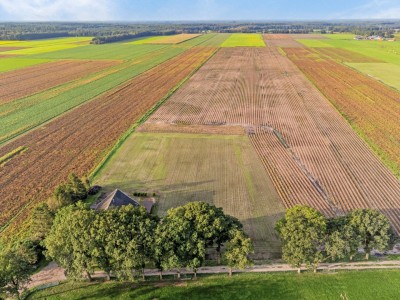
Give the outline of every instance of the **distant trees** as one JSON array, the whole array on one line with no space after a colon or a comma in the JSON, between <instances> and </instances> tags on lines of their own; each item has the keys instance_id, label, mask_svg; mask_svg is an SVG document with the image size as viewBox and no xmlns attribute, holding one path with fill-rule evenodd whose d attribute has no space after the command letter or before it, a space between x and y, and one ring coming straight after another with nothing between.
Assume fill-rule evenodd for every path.
<instances>
[{"instance_id":1,"label":"distant trees","mask_svg":"<svg viewBox=\"0 0 400 300\"><path fill-rule=\"evenodd\" d=\"M143 272L145 265L152 262L160 269L160 278L163 270L177 268L185 268L192 269L196 278L198 268L205 263L207 249L216 244L220 251L224 243L228 244L224 256L231 268L243 268L251 263L248 256L252 251L252 242L242 230L242 226L238 220L223 213L221 209L203 202L193 202L180 207L170 209L163 219L148 214L143 207L135 207L130 205L105 211L96 212L87 208L81 204L67 206L59 210L56 216L52 227L44 242L47 249L47 256L53 259L64 268L71 277L80 277L84 272L90 280L93 267L97 266L105 271L109 276L113 275L121 279L132 279Z\"/></svg>"},{"instance_id":2,"label":"distant trees","mask_svg":"<svg viewBox=\"0 0 400 300\"><path fill-rule=\"evenodd\" d=\"M349 256L351 260L360 248L365 251L367 260L372 249L383 250L387 248L392 235L390 224L386 216L375 210L369 209L360 209L352 211L347 215L327 220L323 215L313 208L301 205L297 205L286 211L285 217L280 220L276 223L276 229L283 243L282 249L283 255L283 259L293 266L297 267L299 272L302 265L305 265L315 271L321 261L342 259Z\"/></svg>"}]
</instances>

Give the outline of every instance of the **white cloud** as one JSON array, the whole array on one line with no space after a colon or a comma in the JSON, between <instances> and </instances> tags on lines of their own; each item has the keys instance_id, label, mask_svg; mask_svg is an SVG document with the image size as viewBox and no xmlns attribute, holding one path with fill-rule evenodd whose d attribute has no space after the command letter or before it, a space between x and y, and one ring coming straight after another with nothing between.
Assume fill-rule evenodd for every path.
<instances>
[{"instance_id":1,"label":"white cloud","mask_svg":"<svg viewBox=\"0 0 400 300\"><path fill-rule=\"evenodd\" d=\"M49 20L70 21L95 21L110 20L114 18L114 8L112 1L102 0L0 0L0 7L13 20L32 21L45 21Z\"/></svg>"},{"instance_id":2,"label":"white cloud","mask_svg":"<svg viewBox=\"0 0 400 300\"><path fill-rule=\"evenodd\" d=\"M381 19L400 18L400 4L398 0L371 0L363 5L359 6L347 11L335 14L330 17L333 19Z\"/></svg>"}]
</instances>

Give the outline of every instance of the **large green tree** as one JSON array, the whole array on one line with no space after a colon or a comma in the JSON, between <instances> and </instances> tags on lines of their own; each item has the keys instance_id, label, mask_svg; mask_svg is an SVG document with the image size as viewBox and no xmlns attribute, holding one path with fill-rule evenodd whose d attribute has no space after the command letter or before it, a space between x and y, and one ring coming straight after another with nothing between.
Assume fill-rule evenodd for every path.
<instances>
[{"instance_id":1,"label":"large green tree","mask_svg":"<svg viewBox=\"0 0 400 300\"><path fill-rule=\"evenodd\" d=\"M349 220L346 229L350 233L351 237L355 242L357 246L365 251L367 260L368 261L371 250L375 249L381 251L385 250L388 247L392 234L390 223L387 217L378 211L371 209L359 209L352 211L349 215Z\"/></svg>"},{"instance_id":2,"label":"large green tree","mask_svg":"<svg viewBox=\"0 0 400 300\"><path fill-rule=\"evenodd\" d=\"M231 229L229 236L229 241L227 244L224 254L225 259L229 268L229 276L232 276L232 269L235 268L239 269L243 269L251 265L251 261L249 255L254 252L252 241L242 230L238 229Z\"/></svg>"},{"instance_id":3,"label":"large green tree","mask_svg":"<svg viewBox=\"0 0 400 300\"><path fill-rule=\"evenodd\" d=\"M158 218L147 213L144 207L135 207L130 205L119 208L115 208L102 212L96 216L95 220L91 229L93 240L95 243L95 259L98 265L109 274L113 271L119 279L132 279L135 275L132 271L140 271L144 277L144 266L153 258L153 247L155 231L158 222Z\"/></svg>"},{"instance_id":4,"label":"large green tree","mask_svg":"<svg viewBox=\"0 0 400 300\"><path fill-rule=\"evenodd\" d=\"M53 223L54 215L50 210L47 203L41 203L35 207L32 213L31 218L31 224L30 228L31 234L31 239L36 242L41 242L50 231Z\"/></svg>"},{"instance_id":5,"label":"large green tree","mask_svg":"<svg viewBox=\"0 0 400 300\"><path fill-rule=\"evenodd\" d=\"M95 211L89 209L80 202L75 205L70 205L59 210L55 217L51 230L44 241L46 249L46 256L53 259L61 266L66 269L67 276L74 278L81 277L84 272L90 281L94 265L95 265L94 254L94 247L93 238L91 235L91 227L95 218Z\"/></svg>"},{"instance_id":6,"label":"large green tree","mask_svg":"<svg viewBox=\"0 0 400 300\"><path fill-rule=\"evenodd\" d=\"M325 217L319 212L313 208L301 205L296 205L286 211L284 218L283 218L276 223L276 229L282 241L283 246L282 249L283 259L290 264L297 268L299 273L302 265L304 264L315 272L319 264L323 259L323 249L327 226Z\"/></svg>"},{"instance_id":7,"label":"large green tree","mask_svg":"<svg viewBox=\"0 0 400 300\"><path fill-rule=\"evenodd\" d=\"M196 278L198 268L204 263L206 252L207 239L204 236L203 230L198 227L199 223L198 224L193 216L193 212L187 211L185 206L169 209L167 215L163 218L158 227L156 233L156 248L155 250L156 260L163 269L182 268L184 267L192 269ZM178 270L178 278L180 274ZM204 231L209 231L209 228Z\"/></svg>"},{"instance_id":8,"label":"large green tree","mask_svg":"<svg viewBox=\"0 0 400 300\"><path fill-rule=\"evenodd\" d=\"M3 249L0 253L0 293L5 293L19 298L21 292L26 284L29 283L31 274L35 270L34 265L36 263L37 259L36 253L33 247L30 243L20 242L15 245Z\"/></svg>"}]
</instances>

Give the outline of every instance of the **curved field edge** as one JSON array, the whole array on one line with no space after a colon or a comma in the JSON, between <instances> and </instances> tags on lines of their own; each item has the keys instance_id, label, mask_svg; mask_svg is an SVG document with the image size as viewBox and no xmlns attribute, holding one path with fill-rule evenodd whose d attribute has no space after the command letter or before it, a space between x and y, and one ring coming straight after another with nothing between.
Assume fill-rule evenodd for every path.
<instances>
[{"instance_id":1,"label":"curved field edge","mask_svg":"<svg viewBox=\"0 0 400 300\"><path fill-rule=\"evenodd\" d=\"M197 280L176 281L172 279L159 282L154 278L148 279L150 282L140 283L116 282L68 282L62 283L58 286L45 289L41 291L34 292L26 299L93 299L172 299L176 300L183 299L225 299L229 300L242 299L354 299L397 299L400 286L400 270L382 270L344 271L312 274L308 273L299 275L292 273L236 274L230 278L225 275L218 275L202 276Z\"/></svg>"},{"instance_id":2,"label":"curved field edge","mask_svg":"<svg viewBox=\"0 0 400 300\"><path fill-rule=\"evenodd\" d=\"M5 152L21 143L26 144L30 149L25 153L31 157L13 161L4 170L0 169L4 180L3 191L17 191L18 194L7 192L8 200L3 198L3 218L2 239L7 240L18 234L24 234L23 230L19 230L27 225L27 215L32 205L41 201L49 196L55 185L64 180L68 173L74 171L80 176L88 175L120 137L142 116L157 102L183 79L195 68L215 52L215 48L194 48L185 52L179 56L131 80L128 85L108 93L102 98L91 101L80 107L78 113L70 112L50 122L41 130L35 130L3 147L0 151ZM28 168L24 167L26 159L36 162ZM156 91L151 88L153 84L160 84L160 88ZM10 199L18 199L24 202L16 203ZM28 175L32 173L41 174L41 177ZM15 203L7 209L6 203ZM131 103L129 110L125 109L128 103ZM132 91L140 96L134 98ZM143 92L144 87L152 92ZM12 186L20 186L17 190ZM137 111L132 116L132 110ZM53 131L58 134L48 134ZM142 101L133 101L138 98ZM103 116L106 111L108 116ZM113 103L119 103L118 107ZM48 178L52 178L51 183ZM28 188L32 186L36 188Z\"/></svg>"}]
</instances>

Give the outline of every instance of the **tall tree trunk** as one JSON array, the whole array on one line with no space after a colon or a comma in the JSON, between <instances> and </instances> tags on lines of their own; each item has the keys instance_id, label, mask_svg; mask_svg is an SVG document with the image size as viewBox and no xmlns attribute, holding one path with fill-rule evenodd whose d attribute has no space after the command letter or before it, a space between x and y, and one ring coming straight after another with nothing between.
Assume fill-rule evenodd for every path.
<instances>
[{"instance_id":1,"label":"tall tree trunk","mask_svg":"<svg viewBox=\"0 0 400 300\"><path fill-rule=\"evenodd\" d=\"M159 275L160 280L163 280L163 274L161 269Z\"/></svg>"},{"instance_id":2,"label":"tall tree trunk","mask_svg":"<svg viewBox=\"0 0 400 300\"><path fill-rule=\"evenodd\" d=\"M229 277L232 277L232 268L230 267L229 266L228 271Z\"/></svg>"},{"instance_id":3,"label":"tall tree trunk","mask_svg":"<svg viewBox=\"0 0 400 300\"><path fill-rule=\"evenodd\" d=\"M142 268L142 280L145 281L145 268Z\"/></svg>"},{"instance_id":4,"label":"tall tree trunk","mask_svg":"<svg viewBox=\"0 0 400 300\"><path fill-rule=\"evenodd\" d=\"M111 280L111 277L110 272L106 272L106 280L109 281Z\"/></svg>"},{"instance_id":5,"label":"tall tree trunk","mask_svg":"<svg viewBox=\"0 0 400 300\"><path fill-rule=\"evenodd\" d=\"M194 278L196 281L197 277L197 269L193 269L194 274Z\"/></svg>"},{"instance_id":6,"label":"tall tree trunk","mask_svg":"<svg viewBox=\"0 0 400 300\"><path fill-rule=\"evenodd\" d=\"M89 281L92 281L92 278L90 273L87 269L86 271L85 269L86 275Z\"/></svg>"},{"instance_id":7,"label":"tall tree trunk","mask_svg":"<svg viewBox=\"0 0 400 300\"><path fill-rule=\"evenodd\" d=\"M181 278L181 274L179 269L177 272L177 278L180 279Z\"/></svg>"},{"instance_id":8,"label":"tall tree trunk","mask_svg":"<svg viewBox=\"0 0 400 300\"><path fill-rule=\"evenodd\" d=\"M369 260L369 252L366 252L366 254L365 259L368 260Z\"/></svg>"},{"instance_id":9,"label":"tall tree trunk","mask_svg":"<svg viewBox=\"0 0 400 300\"><path fill-rule=\"evenodd\" d=\"M297 272L299 275L301 272L301 267L298 267Z\"/></svg>"},{"instance_id":10,"label":"tall tree trunk","mask_svg":"<svg viewBox=\"0 0 400 300\"><path fill-rule=\"evenodd\" d=\"M350 255L350 261L354 260L353 259L353 255Z\"/></svg>"}]
</instances>

